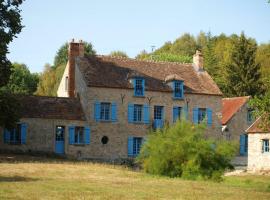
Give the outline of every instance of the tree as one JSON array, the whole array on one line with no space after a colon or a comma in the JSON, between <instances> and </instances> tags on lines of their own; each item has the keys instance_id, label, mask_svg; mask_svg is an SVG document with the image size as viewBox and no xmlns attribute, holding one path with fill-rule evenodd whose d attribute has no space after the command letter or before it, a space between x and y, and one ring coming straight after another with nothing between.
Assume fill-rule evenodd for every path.
<instances>
[{"instance_id":1,"label":"tree","mask_svg":"<svg viewBox=\"0 0 270 200\"><path fill-rule=\"evenodd\" d=\"M260 64L261 66L261 70L263 82L265 83L268 90L270 90L270 45L269 43L267 44L262 44L259 46L258 47L256 55L256 62Z\"/></svg>"},{"instance_id":2,"label":"tree","mask_svg":"<svg viewBox=\"0 0 270 200\"><path fill-rule=\"evenodd\" d=\"M204 138L205 124L195 125L188 121L182 120L171 126L161 129L155 132L151 132L143 145L138 158L138 161L147 173L172 177L181 177L191 179L195 179L200 178L220 180L221 176L226 169L231 169L232 167L230 163L236 152L236 147L235 145L225 141L216 141Z\"/></svg>"},{"instance_id":3,"label":"tree","mask_svg":"<svg viewBox=\"0 0 270 200\"><path fill-rule=\"evenodd\" d=\"M54 60L54 66L50 66L49 64L46 64L43 71L40 76L40 80L38 84L37 90L35 94L37 95L46 96L57 96L57 90L64 72L68 59L68 43L64 43L58 50ZM84 47L85 55L95 55L95 51L91 43L84 42Z\"/></svg>"},{"instance_id":4,"label":"tree","mask_svg":"<svg viewBox=\"0 0 270 200\"><path fill-rule=\"evenodd\" d=\"M39 82L39 78L38 74L35 73L31 74L31 73L25 64L13 63L12 65L11 72L12 72L8 83L6 86L9 91L15 94L26 94L30 95L34 93L36 91L38 82Z\"/></svg>"},{"instance_id":5,"label":"tree","mask_svg":"<svg viewBox=\"0 0 270 200\"><path fill-rule=\"evenodd\" d=\"M113 51L108 55L118 57L128 58L128 56L125 52L121 51Z\"/></svg>"},{"instance_id":6,"label":"tree","mask_svg":"<svg viewBox=\"0 0 270 200\"><path fill-rule=\"evenodd\" d=\"M234 48L232 53L231 62L227 67L227 73L228 77L227 82L228 95L233 96L247 96L249 95L254 96L263 92L262 87L261 75L260 68L260 64L256 63L255 60L257 45L255 41L251 39L247 39L243 32L240 37L235 41Z\"/></svg>"},{"instance_id":7,"label":"tree","mask_svg":"<svg viewBox=\"0 0 270 200\"><path fill-rule=\"evenodd\" d=\"M14 96L9 93L4 87L8 82L10 77L11 71L11 63L6 56L8 52L8 46L15 36L20 33L23 27L21 23L21 17L19 7L23 0L2 0L0 3L0 39L1 37L0 46L0 110L1 114L0 121L0 126L9 128L14 127L17 121L19 121L20 116L19 109L19 103Z\"/></svg>"}]
</instances>

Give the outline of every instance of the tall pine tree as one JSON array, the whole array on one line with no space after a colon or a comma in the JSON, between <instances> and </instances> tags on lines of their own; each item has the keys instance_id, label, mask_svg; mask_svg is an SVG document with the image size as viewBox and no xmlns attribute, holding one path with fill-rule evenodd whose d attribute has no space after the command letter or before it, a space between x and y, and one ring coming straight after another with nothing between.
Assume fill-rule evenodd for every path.
<instances>
[{"instance_id":1,"label":"tall pine tree","mask_svg":"<svg viewBox=\"0 0 270 200\"><path fill-rule=\"evenodd\" d=\"M260 65L255 62L256 51L257 49L257 45L255 41L251 39L247 39L243 32L240 37L237 39L235 41L234 47L231 58L231 63L227 67L227 89L228 93L227 96L245 96L249 95L253 96L261 94L263 91L260 69Z\"/></svg>"}]
</instances>

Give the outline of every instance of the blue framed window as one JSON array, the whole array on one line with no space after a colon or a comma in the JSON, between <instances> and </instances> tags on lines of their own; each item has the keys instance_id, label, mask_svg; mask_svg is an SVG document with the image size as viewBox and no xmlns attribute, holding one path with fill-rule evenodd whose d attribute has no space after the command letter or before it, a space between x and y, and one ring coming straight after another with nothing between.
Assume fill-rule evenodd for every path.
<instances>
[{"instance_id":1,"label":"blue framed window","mask_svg":"<svg viewBox=\"0 0 270 200\"><path fill-rule=\"evenodd\" d=\"M199 108L198 115L198 123L202 123L204 121L206 117L206 108Z\"/></svg>"},{"instance_id":2,"label":"blue framed window","mask_svg":"<svg viewBox=\"0 0 270 200\"><path fill-rule=\"evenodd\" d=\"M141 78L135 78L134 81L134 96L144 96L145 84L145 80Z\"/></svg>"},{"instance_id":3,"label":"blue framed window","mask_svg":"<svg viewBox=\"0 0 270 200\"><path fill-rule=\"evenodd\" d=\"M208 108L195 108L197 107L193 108L193 121L196 125L197 124L204 122L207 116L207 121L206 121L208 126L211 126L213 122L212 121L212 109Z\"/></svg>"},{"instance_id":4,"label":"blue framed window","mask_svg":"<svg viewBox=\"0 0 270 200\"><path fill-rule=\"evenodd\" d=\"M173 106L173 122L175 122L179 119L181 119L182 111L182 107L175 106L174 108Z\"/></svg>"},{"instance_id":5,"label":"blue framed window","mask_svg":"<svg viewBox=\"0 0 270 200\"><path fill-rule=\"evenodd\" d=\"M135 122L142 122L142 115L143 105L134 104L136 105L134 105L133 120Z\"/></svg>"},{"instance_id":6,"label":"blue framed window","mask_svg":"<svg viewBox=\"0 0 270 200\"><path fill-rule=\"evenodd\" d=\"M264 153L268 153L269 151L269 139L263 139L262 142L262 152Z\"/></svg>"},{"instance_id":7,"label":"blue framed window","mask_svg":"<svg viewBox=\"0 0 270 200\"><path fill-rule=\"evenodd\" d=\"M150 106L146 104L145 105L135 104L129 104L128 107L128 122L131 123L142 123L149 124L150 122L150 114L149 109L150 111Z\"/></svg>"},{"instance_id":8,"label":"blue framed window","mask_svg":"<svg viewBox=\"0 0 270 200\"><path fill-rule=\"evenodd\" d=\"M111 119L110 114L111 110L110 112L111 108L111 103L101 103L100 106L101 104L100 111L100 120L109 120Z\"/></svg>"},{"instance_id":9,"label":"blue framed window","mask_svg":"<svg viewBox=\"0 0 270 200\"><path fill-rule=\"evenodd\" d=\"M128 137L128 156L136 156L140 153L141 147L143 143L143 138L141 137Z\"/></svg>"},{"instance_id":10,"label":"blue framed window","mask_svg":"<svg viewBox=\"0 0 270 200\"><path fill-rule=\"evenodd\" d=\"M247 112L247 122L248 124L252 123L253 119L253 115L252 114L253 110L252 109L248 109Z\"/></svg>"},{"instance_id":11,"label":"blue framed window","mask_svg":"<svg viewBox=\"0 0 270 200\"><path fill-rule=\"evenodd\" d=\"M91 135L90 127L73 126L69 126L69 144L90 144L90 133Z\"/></svg>"},{"instance_id":12,"label":"blue framed window","mask_svg":"<svg viewBox=\"0 0 270 200\"><path fill-rule=\"evenodd\" d=\"M107 102L95 102L95 106L94 108L95 112L94 113L94 117L97 122L102 121L111 122L109 121L116 122L117 120L117 104L114 102L111 103Z\"/></svg>"},{"instance_id":13,"label":"blue framed window","mask_svg":"<svg viewBox=\"0 0 270 200\"><path fill-rule=\"evenodd\" d=\"M24 123L18 123L15 128L11 129L4 129L4 143L9 144L24 144L26 143L27 125Z\"/></svg>"},{"instance_id":14,"label":"blue framed window","mask_svg":"<svg viewBox=\"0 0 270 200\"><path fill-rule=\"evenodd\" d=\"M183 81L174 81L173 84L173 97L176 98L180 99L184 98L184 92L183 85Z\"/></svg>"},{"instance_id":15,"label":"blue framed window","mask_svg":"<svg viewBox=\"0 0 270 200\"><path fill-rule=\"evenodd\" d=\"M247 155L248 147L248 135L246 134L241 134L240 137L240 155L245 156Z\"/></svg>"},{"instance_id":16,"label":"blue framed window","mask_svg":"<svg viewBox=\"0 0 270 200\"><path fill-rule=\"evenodd\" d=\"M154 129L163 128L164 124L164 107L162 106L154 106Z\"/></svg>"}]
</instances>

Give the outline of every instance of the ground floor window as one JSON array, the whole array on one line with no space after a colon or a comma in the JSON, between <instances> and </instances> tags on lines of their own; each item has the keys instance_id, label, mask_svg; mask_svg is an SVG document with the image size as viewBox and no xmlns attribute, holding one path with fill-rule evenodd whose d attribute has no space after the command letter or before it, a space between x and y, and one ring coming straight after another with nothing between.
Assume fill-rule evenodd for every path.
<instances>
[{"instance_id":1,"label":"ground floor window","mask_svg":"<svg viewBox=\"0 0 270 200\"><path fill-rule=\"evenodd\" d=\"M262 152L264 153L269 152L269 139L263 139L262 142Z\"/></svg>"},{"instance_id":2,"label":"ground floor window","mask_svg":"<svg viewBox=\"0 0 270 200\"><path fill-rule=\"evenodd\" d=\"M84 142L84 127L75 127L75 144L83 144Z\"/></svg>"},{"instance_id":3,"label":"ground floor window","mask_svg":"<svg viewBox=\"0 0 270 200\"><path fill-rule=\"evenodd\" d=\"M140 152L141 147L143 142L143 138L141 137L129 137L128 140L128 156L137 156Z\"/></svg>"},{"instance_id":4,"label":"ground floor window","mask_svg":"<svg viewBox=\"0 0 270 200\"><path fill-rule=\"evenodd\" d=\"M248 149L248 136L247 134L244 134L240 135L240 155L244 156L247 155Z\"/></svg>"},{"instance_id":5,"label":"ground floor window","mask_svg":"<svg viewBox=\"0 0 270 200\"><path fill-rule=\"evenodd\" d=\"M24 123L18 123L15 128L11 129L4 129L4 143L11 144L25 144L26 142L27 125Z\"/></svg>"},{"instance_id":6,"label":"ground floor window","mask_svg":"<svg viewBox=\"0 0 270 200\"><path fill-rule=\"evenodd\" d=\"M13 144L20 144L21 142L21 124L17 124L16 127L15 129L14 127L14 129L10 131L10 143Z\"/></svg>"},{"instance_id":7,"label":"ground floor window","mask_svg":"<svg viewBox=\"0 0 270 200\"><path fill-rule=\"evenodd\" d=\"M85 127L79 126L69 126L69 144L90 144L90 138L91 134L90 127L86 126Z\"/></svg>"}]
</instances>

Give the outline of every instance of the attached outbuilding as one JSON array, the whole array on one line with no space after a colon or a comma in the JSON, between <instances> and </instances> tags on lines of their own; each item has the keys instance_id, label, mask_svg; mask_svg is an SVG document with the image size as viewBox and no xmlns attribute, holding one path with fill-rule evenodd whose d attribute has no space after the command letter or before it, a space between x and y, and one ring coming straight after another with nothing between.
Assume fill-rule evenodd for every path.
<instances>
[{"instance_id":1,"label":"attached outbuilding","mask_svg":"<svg viewBox=\"0 0 270 200\"><path fill-rule=\"evenodd\" d=\"M269 171L270 169L270 151L269 147L270 135L270 129L264 130L266 129L261 128L261 118L258 118L246 131L248 135L248 147L249 145L248 152L248 165L247 169L250 171Z\"/></svg>"}]
</instances>

